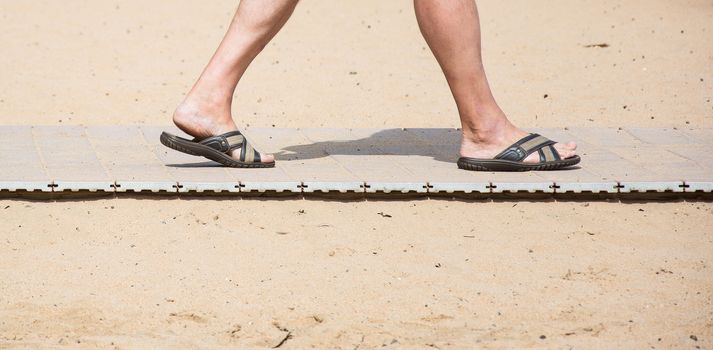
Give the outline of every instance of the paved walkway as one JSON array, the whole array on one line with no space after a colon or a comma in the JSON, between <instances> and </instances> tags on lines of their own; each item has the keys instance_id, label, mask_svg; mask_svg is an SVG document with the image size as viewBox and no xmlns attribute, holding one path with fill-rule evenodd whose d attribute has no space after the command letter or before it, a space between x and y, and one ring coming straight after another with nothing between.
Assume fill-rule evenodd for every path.
<instances>
[{"instance_id":1,"label":"paved walkway","mask_svg":"<svg viewBox=\"0 0 713 350\"><path fill-rule=\"evenodd\" d=\"M610 193L641 192L712 192L713 186L713 129L585 128L531 130L557 140L574 140L578 142L583 160L580 167L571 170L544 172L512 173L469 172L458 170L455 164L460 132L455 129L287 129L271 128L246 130L245 134L260 151L277 154L277 167L273 169L228 169L204 159L183 154L166 148L158 142L162 130L175 130L169 127L147 126L2 126L0 130L0 191L97 191L120 192L140 191L163 192L337 192L470 193L536 192L553 193L579 192Z\"/></svg>"}]
</instances>

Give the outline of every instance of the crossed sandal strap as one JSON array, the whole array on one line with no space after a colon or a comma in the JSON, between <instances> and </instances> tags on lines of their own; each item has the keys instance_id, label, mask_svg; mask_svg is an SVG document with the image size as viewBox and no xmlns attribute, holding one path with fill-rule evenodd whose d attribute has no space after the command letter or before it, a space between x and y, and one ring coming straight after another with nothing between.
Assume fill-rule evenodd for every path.
<instances>
[{"instance_id":1,"label":"crossed sandal strap","mask_svg":"<svg viewBox=\"0 0 713 350\"><path fill-rule=\"evenodd\" d=\"M527 158L531 153L538 152L541 163L553 161L561 159L558 153L553 146L556 142L548 139L538 134L533 133L521 139L503 151L494 158L497 159L520 162Z\"/></svg>"},{"instance_id":2,"label":"crossed sandal strap","mask_svg":"<svg viewBox=\"0 0 713 350\"><path fill-rule=\"evenodd\" d=\"M208 138L201 141L199 143L212 148L220 152L228 154L235 149L241 149L239 161L246 163L261 163L261 158L260 153L254 149L241 132L236 130L220 135Z\"/></svg>"}]
</instances>

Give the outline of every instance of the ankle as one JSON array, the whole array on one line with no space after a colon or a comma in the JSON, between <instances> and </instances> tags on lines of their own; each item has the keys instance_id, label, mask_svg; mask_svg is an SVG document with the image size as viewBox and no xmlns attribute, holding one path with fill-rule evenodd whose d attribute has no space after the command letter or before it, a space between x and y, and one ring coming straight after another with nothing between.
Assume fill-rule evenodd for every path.
<instances>
[{"instance_id":1,"label":"ankle","mask_svg":"<svg viewBox=\"0 0 713 350\"><path fill-rule=\"evenodd\" d=\"M229 111L232 104L234 90L220 84L215 84L206 82L201 78L188 93L183 101L182 105L189 105L201 110L216 111Z\"/></svg>"},{"instance_id":2,"label":"ankle","mask_svg":"<svg viewBox=\"0 0 713 350\"><path fill-rule=\"evenodd\" d=\"M173 115L173 122L181 129L194 136L210 136L216 134L234 130L236 127L229 110L227 112L220 108L212 110L203 106L198 105L190 101L183 101L176 109Z\"/></svg>"},{"instance_id":3,"label":"ankle","mask_svg":"<svg viewBox=\"0 0 713 350\"><path fill-rule=\"evenodd\" d=\"M461 110L460 117L462 125L464 137L475 142L486 142L495 137L496 137L511 125L503 111L495 103L481 103L464 110Z\"/></svg>"},{"instance_id":4,"label":"ankle","mask_svg":"<svg viewBox=\"0 0 713 350\"><path fill-rule=\"evenodd\" d=\"M228 109L232 104L232 94L228 94L215 92L202 93L202 92L191 91L185 98L182 104L192 105L202 109L213 110Z\"/></svg>"},{"instance_id":5,"label":"ankle","mask_svg":"<svg viewBox=\"0 0 713 350\"><path fill-rule=\"evenodd\" d=\"M174 119L178 118L179 119L188 117L193 118L203 118L212 119L218 122L232 120L231 113L231 103L228 101L220 101L195 97L195 96L189 94L182 103L179 104L174 113Z\"/></svg>"},{"instance_id":6,"label":"ankle","mask_svg":"<svg viewBox=\"0 0 713 350\"><path fill-rule=\"evenodd\" d=\"M511 134L515 133L518 129L506 119L499 120L493 120L486 122L480 122L476 125L464 125L463 130L463 137L465 141L467 141L478 144L498 144L505 140L510 138Z\"/></svg>"}]
</instances>

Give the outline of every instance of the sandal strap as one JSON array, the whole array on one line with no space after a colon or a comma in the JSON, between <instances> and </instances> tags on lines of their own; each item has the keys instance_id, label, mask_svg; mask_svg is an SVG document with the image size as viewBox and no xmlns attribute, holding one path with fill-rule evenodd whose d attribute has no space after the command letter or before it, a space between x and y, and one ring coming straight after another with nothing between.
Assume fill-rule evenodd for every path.
<instances>
[{"instance_id":1,"label":"sandal strap","mask_svg":"<svg viewBox=\"0 0 713 350\"><path fill-rule=\"evenodd\" d=\"M518 141L504 150L500 154L496 155L494 159L499 159L518 162L524 160L531 154L556 143L556 142L548 139L536 133L532 133ZM554 151L553 155L558 153L552 147L547 151L543 151L540 155L540 162L544 158L548 157L549 151ZM559 154L555 157L559 158Z\"/></svg>"},{"instance_id":2,"label":"sandal strap","mask_svg":"<svg viewBox=\"0 0 713 350\"><path fill-rule=\"evenodd\" d=\"M261 157L259 152L255 150L253 146L245 140L240 153L240 161L247 163L261 163Z\"/></svg>"},{"instance_id":3,"label":"sandal strap","mask_svg":"<svg viewBox=\"0 0 713 350\"><path fill-rule=\"evenodd\" d=\"M551 145L545 147L541 147L538 151L540 158L540 163L542 163L561 160L561 158L559 154L555 148Z\"/></svg>"},{"instance_id":4,"label":"sandal strap","mask_svg":"<svg viewBox=\"0 0 713 350\"><path fill-rule=\"evenodd\" d=\"M220 152L227 154L237 149L241 149L239 161L247 163L257 163L261 162L261 157L259 152L255 150L253 146L249 143L245 137L240 131L236 130L223 134L207 138L199 142L199 143L212 148Z\"/></svg>"}]
</instances>

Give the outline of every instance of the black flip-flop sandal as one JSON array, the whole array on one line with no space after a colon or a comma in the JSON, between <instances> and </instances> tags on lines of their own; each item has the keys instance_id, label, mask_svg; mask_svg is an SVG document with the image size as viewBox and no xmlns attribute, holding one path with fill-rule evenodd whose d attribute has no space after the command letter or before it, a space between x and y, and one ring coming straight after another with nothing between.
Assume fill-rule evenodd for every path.
<instances>
[{"instance_id":1,"label":"black flip-flop sandal","mask_svg":"<svg viewBox=\"0 0 713 350\"><path fill-rule=\"evenodd\" d=\"M240 168L270 168L275 166L275 162L266 163L262 163L260 153L254 149L241 132L236 130L220 135L211 137L201 140L190 140L165 132L161 133L160 140L163 145L183 153L207 158L229 167ZM239 159L235 159L231 157L231 152L237 149L241 149Z\"/></svg>"},{"instance_id":2,"label":"black flip-flop sandal","mask_svg":"<svg viewBox=\"0 0 713 350\"><path fill-rule=\"evenodd\" d=\"M492 159L484 159L464 157L459 158L457 164L460 169L475 171L524 171L547 170L556 170L572 166L578 164L582 159L577 155L564 159L562 159L557 151L553 146L556 142L534 133L521 139L503 151ZM525 163L523 162L528 156L537 151L540 159L538 163Z\"/></svg>"}]
</instances>

